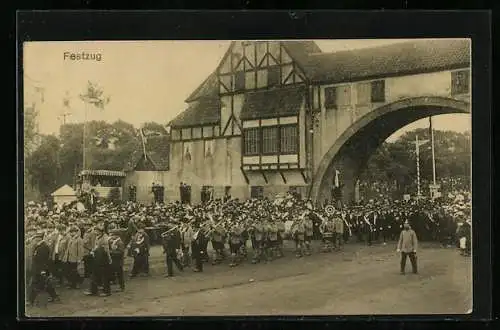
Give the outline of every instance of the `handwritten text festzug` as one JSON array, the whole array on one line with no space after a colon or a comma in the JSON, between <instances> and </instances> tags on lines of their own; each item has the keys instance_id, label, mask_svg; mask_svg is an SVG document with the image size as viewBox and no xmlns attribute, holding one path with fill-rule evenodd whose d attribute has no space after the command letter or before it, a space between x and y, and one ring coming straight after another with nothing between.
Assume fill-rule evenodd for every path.
<instances>
[{"instance_id":1,"label":"handwritten text festzug","mask_svg":"<svg viewBox=\"0 0 500 330\"><path fill-rule=\"evenodd\" d=\"M102 54L100 53L93 53L82 51L84 52L64 52L64 60L67 61L67 60L72 61L98 61L98 62L102 60Z\"/></svg>"}]
</instances>

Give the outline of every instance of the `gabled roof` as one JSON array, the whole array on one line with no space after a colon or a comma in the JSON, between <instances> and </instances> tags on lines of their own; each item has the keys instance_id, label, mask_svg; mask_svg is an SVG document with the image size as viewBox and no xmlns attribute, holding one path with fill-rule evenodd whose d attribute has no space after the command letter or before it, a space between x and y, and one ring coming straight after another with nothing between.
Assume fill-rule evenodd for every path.
<instances>
[{"instance_id":1,"label":"gabled roof","mask_svg":"<svg viewBox=\"0 0 500 330\"><path fill-rule=\"evenodd\" d=\"M168 136L152 136L147 138L146 149L146 153L148 158L154 166L155 170L160 171L165 171L169 170L169 163L170 145ZM125 172L133 171L142 157L144 157L143 147L141 142L137 141L134 151L127 162L124 167Z\"/></svg>"},{"instance_id":2,"label":"gabled roof","mask_svg":"<svg viewBox=\"0 0 500 330\"><path fill-rule=\"evenodd\" d=\"M307 78L312 82L337 83L373 79L398 75L413 74L466 67L470 66L470 42L465 39L436 39L434 40L415 40L389 45L328 53L323 53L314 41L292 40L281 41L283 45L289 54L303 71ZM191 105L170 123L172 127L184 127L217 124L220 120L220 103L218 99L218 79L215 71L185 100ZM256 109L260 116L266 115L270 111L268 106L268 110ZM252 117L246 110L242 110L242 119ZM277 93L278 89L272 89L266 92L271 94ZM247 105L247 110L253 104L261 101L254 101Z\"/></svg>"},{"instance_id":3,"label":"gabled roof","mask_svg":"<svg viewBox=\"0 0 500 330\"><path fill-rule=\"evenodd\" d=\"M177 128L194 126L199 125L214 125L219 123L220 119L220 101L218 97L204 97L190 103L187 109L174 118L169 124L173 128Z\"/></svg>"},{"instance_id":4,"label":"gabled roof","mask_svg":"<svg viewBox=\"0 0 500 330\"><path fill-rule=\"evenodd\" d=\"M306 89L303 85L299 87L287 87L246 93L240 117L243 120L279 117L297 115L305 99L305 93Z\"/></svg>"},{"instance_id":5,"label":"gabled roof","mask_svg":"<svg viewBox=\"0 0 500 330\"><path fill-rule=\"evenodd\" d=\"M305 58L297 58L298 63L305 71L306 76L313 81L336 83L375 78L379 77L436 71L470 66L470 44L468 40L441 39L443 40L419 40L375 47L330 53L311 54Z\"/></svg>"},{"instance_id":6,"label":"gabled roof","mask_svg":"<svg viewBox=\"0 0 500 330\"><path fill-rule=\"evenodd\" d=\"M210 97L217 96L219 91L218 86L218 80L216 72L213 72L195 89L185 101L185 102L189 103L203 97Z\"/></svg>"},{"instance_id":7,"label":"gabled roof","mask_svg":"<svg viewBox=\"0 0 500 330\"><path fill-rule=\"evenodd\" d=\"M313 54L322 53L322 51L319 47L314 41L302 40L287 40L281 42L282 44L288 52L291 57L296 61L300 62L306 60L308 56Z\"/></svg>"},{"instance_id":8,"label":"gabled roof","mask_svg":"<svg viewBox=\"0 0 500 330\"><path fill-rule=\"evenodd\" d=\"M50 195L52 196L76 196L76 194L73 188L66 184L59 188Z\"/></svg>"}]
</instances>

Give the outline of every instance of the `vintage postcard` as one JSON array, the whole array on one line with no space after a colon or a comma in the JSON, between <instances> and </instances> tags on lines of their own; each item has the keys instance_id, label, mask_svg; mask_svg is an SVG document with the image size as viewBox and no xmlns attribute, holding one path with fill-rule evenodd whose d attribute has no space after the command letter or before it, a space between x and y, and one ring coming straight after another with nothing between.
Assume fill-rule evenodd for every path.
<instances>
[{"instance_id":1,"label":"vintage postcard","mask_svg":"<svg viewBox=\"0 0 500 330\"><path fill-rule=\"evenodd\" d=\"M323 40L272 40L27 42L23 43L24 137L24 255L26 316L35 317L140 316L331 315L466 314L472 312L471 211L471 39L390 39Z\"/></svg>"}]
</instances>

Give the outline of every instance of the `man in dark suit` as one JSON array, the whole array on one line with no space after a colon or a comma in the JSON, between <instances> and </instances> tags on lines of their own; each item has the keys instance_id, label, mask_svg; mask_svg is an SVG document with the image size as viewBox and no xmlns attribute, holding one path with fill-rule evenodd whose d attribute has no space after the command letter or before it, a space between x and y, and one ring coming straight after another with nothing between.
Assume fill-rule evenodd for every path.
<instances>
[{"instance_id":1,"label":"man in dark suit","mask_svg":"<svg viewBox=\"0 0 500 330\"><path fill-rule=\"evenodd\" d=\"M124 262L125 246L122 240L118 234L120 231L115 229L110 231L110 240L109 238L111 261L112 259L111 266L111 277L113 280L117 280L121 291L125 290L124 277L124 273L123 266Z\"/></svg>"},{"instance_id":2,"label":"man in dark suit","mask_svg":"<svg viewBox=\"0 0 500 330\"><path fill-rule=\"evenodd\" d=\"M149 276L149 256L150 240L149 236L145 231L145 227L143 223L138 223L138 231L131 241L129 245L132 252L132 255L134 258L133 268L130 275L131 278L135 277L141 272L148 276Z\"/></svg>"},{"instance_id":3,"label":"man in dark suit","mask_svg":"<svg viewBox=\"0 0 500 330\"><path fill-rule=\"evenodd\" d=\"M28 291L28 303L32 305L34 304L36 297L40 291L46 291L50 296L49 301L52 302L59 301L60 299L55 290L50 282L49 275L50 253L50 248L47 243L43 240L44 236L44 232L38 232L34 237L32 242L31 259L32 257L31 276Z\"/></svg>"},{"instance_id":4,"label":"man in dark suit","mask_svg":"<svg viewBox=\"0 0 500 330\"><path fill-rule=\"evenodd\" d=\"M203 250L203 245L205 238L202 230L199 223L195 223L193 227L194 227L194 234L192 242L192 257L194 261L194 267L193 272L203 272L203 260L204 255Z\"/></svg>"},{"instance_id":5,"label":"man in dark suit","mask_svg":"<svg viewBox=\"0 0 500 330\"><path fill-rule=\"evenodd\" d=\"M177 257L177 251L181 248L181 244L180 233L178 229L174 227L169 227L166 232L162 233L161 238L162 236L163 242L163 252L166 256L166 261L167 271L164 277L173 277L173 262L176 266L180 271L183 271L183 267Z\"/></svg>"},{"instance_id":6,"label":"man in dark suit","mask_svg":"<svg viewBox=\"0 0 500 330\"><path fill-rule=\"evenodd\" d=\"M91 253L93 256L93 270L91 276L91 280L90 291L86 291L84 295L93 296L98 296L98 287L102 284L103 292L99 295L103 297L111 295L110 289L111 261L112 263L109 246L109 238L105 233L103 223L95 227L96 233L95 245Z\"/></svg>"}]
</instances>

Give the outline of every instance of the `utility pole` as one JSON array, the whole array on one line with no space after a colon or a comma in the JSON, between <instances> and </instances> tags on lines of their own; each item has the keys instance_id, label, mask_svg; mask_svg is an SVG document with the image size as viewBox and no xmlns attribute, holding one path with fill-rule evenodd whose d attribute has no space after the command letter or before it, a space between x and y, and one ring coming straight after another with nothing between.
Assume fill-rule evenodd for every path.
<instances>
[{"instance_id":1,"label":"utility pole","mask_svg":"<svg viewBox=\"0 0 500 330\"><path fill-rule=\"evenodd\" d=\"M429 119L429 125L431 141L432 159L432 166L433 180L433 184L436 185L436 173L435 154L434 139L434 135L432 121L432 116L430 116Z\"/></svg>"},{"instance_id":2,"label":"utility pole","mask_svg":"<svg viewBox=\"0 0 500 330\"><path fill-rule=\"evenodd\" d=\"M419 164L420 160L419 151L420 146L428 142L430 140L420 140L419 141L418 136L416 133L415 140L415 147L416 159L417 179L417 198L418 200L421 196L420 177L420 168Z\"/></svg>"},{"instance_id":3,"label":"utility pole","mask_svg":"<svg viewBox=\"0 0 500 330\"><path fill-rule=\"evenodd\" d=\"M68 117L72 115L71 112L64 112L58 116L58 119L61 120L63 126L64 125L66 124L66 117Z\"/></svg>"},{"instance_id":4,"label":"utility pole","mask_svg":"<svg viewBox=\"0 0 500 330\"><path fill-rule=\"evenodd\" d=\"M420 183L420 178L419 159L419 144L418 135L415 136L416 155L416 161L417 179L417 198L420 198L421 194Z\"/></svg>"},{"instance_id":5,"label":"utility pole","mask_svg":"<svg viewBox=\"0 0 500 330\"><path fill-rule=\"evenodd\" d=\"M84 110L84 114L83 133L83 155L82 170L86 170L86 148L87 122L87 111L88 107L86 102L84 102L84 106L85 106Z\"/></svg>"}]
</instances>

